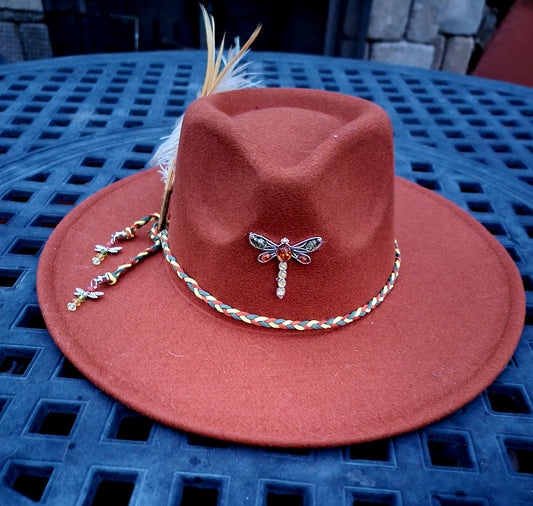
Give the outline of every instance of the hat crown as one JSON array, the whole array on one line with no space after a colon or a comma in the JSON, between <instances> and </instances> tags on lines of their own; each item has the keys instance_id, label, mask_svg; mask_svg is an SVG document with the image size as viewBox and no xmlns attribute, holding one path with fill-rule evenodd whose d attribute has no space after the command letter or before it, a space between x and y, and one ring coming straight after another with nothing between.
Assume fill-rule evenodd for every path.
<instances>
[{"instance_id":1,"label":"hat crown","mask_svg":"<svg viewBox=\"0 0 533 506\"><path fill-rule=\"evenodd\" d=\"M288 89L254 89L214 95L197 100L189 107L183 122L176 173L176 181L169 208L169 243L173 253L184 269L201 287L226 304L247 312L271 317L291 319L322 319L345 314L366 303L379 292L389 277L394 260L393 207L393 183L394 169L392 131L388 116L381 108L364 100L328 92ZM310 253L311 265L288 262L286 292L282 300L276 297L277 260L263 264L258 261L259 251L250 245L249 232L259 234L278 244L286 237L292 245L316 235L324 239L321 248Z\"/></svg>"}]
</instances>

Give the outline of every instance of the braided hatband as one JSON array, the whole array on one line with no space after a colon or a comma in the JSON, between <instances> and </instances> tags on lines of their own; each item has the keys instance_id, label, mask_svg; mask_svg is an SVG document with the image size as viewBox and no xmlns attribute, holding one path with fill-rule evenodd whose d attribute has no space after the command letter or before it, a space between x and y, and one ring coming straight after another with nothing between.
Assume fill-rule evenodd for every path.
<instances>
[{"instance_id":1,"label":"braided hatband","mask_svg":"<svg viewBox=\"0 0 533 506\"><path fill-rule=\"evenodd\" d=\"M401 258L398 244L395 240L395 259L392 272L386 284L376 296L366 304L343 316L338 316L325 320L312 320L298 321L267 317L248 313L232 307L218 300L213 296L201 288L195 280L186 274L176 259L172 256L168 242L168 233L166 229L159 232L157 222L152 226L151 235L155 245L160 243L166 259L181 280L185 282L194 295L221 313L248 324L278 329L301 330L327 329L348 324L363 317L377 307L385 298L387 294L391 291L398 276Z\"/></svg>"}]
</instances>

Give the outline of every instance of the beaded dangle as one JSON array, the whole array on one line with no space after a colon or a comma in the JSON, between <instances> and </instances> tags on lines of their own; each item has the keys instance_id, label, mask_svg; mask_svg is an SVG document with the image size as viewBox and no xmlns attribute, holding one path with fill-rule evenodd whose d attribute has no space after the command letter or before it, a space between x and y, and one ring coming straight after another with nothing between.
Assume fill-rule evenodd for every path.
<instances>
[{"instance_id":1,"label":"beaded dangle","mask_svg":"<svg viewBox=\"0 0 533 506\"><path fill-rule=\"evenodd\" d=\"M129 270L143 259L161 249L161 244L157 237L152 237L154 244L139 253L128 262L119 266L114 272L109 272L99 275L92 279L87 289L77 288L74 292L75 298L70 301L67 305L67 310L74 312L84 302L91 299L94 300L104 295L102 291L97 291L98 287L103 284L113 285L118 281L119 277ZM122 231L116 232L113 234L110 242L114 242L118 239L130 240L135 238L135 232L144 225L151 222L158 221L160 217L159 213L154 213L135 222L131 227L127 227ZM103 246L97 245L95 249L97 252L100 247L108 250L112 248L118 250L116 251L108 251L104 254L102 251L102 258L96 256L93 260L93 265L99 265L102 259L106 257L108 253L117 253L120 247ZM98 262L94 261L96 257Z\"/></svg>"},{"instance_id":2,"label":"beaded dangle","mask_svg":"<svg viewBox=\"0 0 533 506\"><path fill-rule=\"evenodd\" d=\"M67 309L72 312L77 310L77 309L83 302L89 298L92 299L96 299L103 294L103 292L95 291L93 287L92 286L92 281L91 284L86 291L80 288L76 288L74 292L75 298L67 304Z\"/></svg>"},{"instance_id":3,"label":"beaded dangle","mask_svg":"<svg viewBox=\"0 0 533 506\"><path fill-rule=\"evenodd\" d=\"M105 293L95 290L101 283L106 283L115 284L111 282L112 273L107 273L104 275L100 275L92 279L89 285L86 290L80 288L76 288L74 292L75 298L67 304L67 309L72 312L76 311L79 306L84 302L89 299L97 299Z\"/></svg>"},{"instance_id":4,"label":"beaded dangle","mask_svg":"<svg viewBox=\"0 0 533 506\"><path fill-rule=\"evenodd\" d=\"M121 246L113 246L117 240L132 240L135 236L135 231L141 226L140 221L133 223L132 227L126 227L124 230L115 232L111 235L111 239L107 242L105 246L98 244L95 246L94 251L98 253L92 259L93 265L97 266L110 254L117 254L122 248Z\"/></svg>"},{"instance_id":5,"label":"beaded dangle","mask_svg":"<svg viewBox=\"0 0 533 506\"><path fill-rule=\"evenodd\" d=\"M97 266L101 264L101 263L106 257L109 253L114 254L118 253L123 247L113 247L112 244L114 244L110 241L105 246L101 245L96 245L94 250L98 253L92 259L93 265Z\"/></svg>"}]
</instances>

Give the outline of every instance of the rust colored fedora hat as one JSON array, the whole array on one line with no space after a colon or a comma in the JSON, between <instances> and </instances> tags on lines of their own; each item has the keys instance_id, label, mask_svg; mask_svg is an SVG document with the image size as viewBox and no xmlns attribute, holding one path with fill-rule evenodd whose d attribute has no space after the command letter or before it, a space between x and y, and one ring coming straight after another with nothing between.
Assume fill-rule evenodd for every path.
<instances>
[{"instance_id":1,"label":"rust colored fedora hat","mask_svg":"<svg viewBox=\"0 0 533 506\"><path fill-rule=\"evenodd\" d=\"M246 89L200 98L189 107L183 121L173 190L168 207L168 227L157 226L163 186L156 169L147 170L105 188L76 207L55 229L41 256L38 273L38 297L46 324L57 345L80 371L103 390L139 412L174 427L210 437L251 444L292 447L341 445L381 438L412 430L452 413L486 388L506 365L520 337L524 315L524 294L518 270L505 250L484 227L447 199L394 175L392 126L384 110L362 99L323 91L295 89ZM95 246L103 243L117 231L121 232L95 256L102 260L110 248L123 247L97 267L90 262Z\"/></svg>"}]
</instances>

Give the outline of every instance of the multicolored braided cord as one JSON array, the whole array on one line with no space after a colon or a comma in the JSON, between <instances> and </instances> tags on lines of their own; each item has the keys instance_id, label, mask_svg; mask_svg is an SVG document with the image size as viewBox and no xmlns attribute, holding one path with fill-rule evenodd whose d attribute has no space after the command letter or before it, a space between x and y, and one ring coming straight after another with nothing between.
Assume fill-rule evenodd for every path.
<instances>
[{"instance_id":1,"label":"multicolored braided cord","mask_svg":"<svg viewBox=\"0 0 533 506\"><path fill-rule=\"evenodd\" d=\"M155 244L159 243L167 260L180 279L184 281L195 296L223 314L248 324L278 329L297 330L329 329L351 323L365 316L378 306L392 289L398 276L401 259L400 252L397 241L395 241L395 259L392 272L387 282L380 292L366 304L343 316L338 316L324 320L310 320L298 321L267 317L248 313L232 307L218 300L213 296L201 288L195 280L186 274L171 252L168 242L168 233L166 229L161 231L158 230L158 224L154 223L150 234Z\"/></svg>"},{"instance_id":2,"label":"multicolored braided cord","mask_svg":"<svg viewBox=\"0 0 533 506\"><path fill-rule=\"evenodd\" d=\"M107 284L112 285L116 284L118 278L127 272L134 266L148 256L160 250L161 248L161 244L157 237L150 235L154 241L153 245L145 249L132 258L128 262L117 267L117 269L113 272L108 272L104 275L108 278ZM157 225L157 220L159 220L159 213L154 213L137 221L130 227L126 227L124 230L128 235L127 239L133 239L137 230L147 223L154 221Z\"/></svg>"},{"instance_id":3,"label":"multicolored braided cord","mask_svg":"<svg viewBox=\"0 0 533 506\"><path fill-rule=\"evenodd\" d=\"M153 242L151 246L146 248L126 263L121 265L113 272L108 272L92 279L88 292L77 288L74 294L78 296L68 304L69 310L74 311L81 303L89 298L95 299L104 293L95 291L98 285L105 283L111 285L116 284L119 278L148 256L162 249L166 260L168 261L179 278L183 280L195 296L219 312L236 320L252 325L278 329L295 330L317 330L338 327L351 323L365 316L377 307L391 291L398 276L401 260L400 252L397 241L395 241L395 259L392 272L387 282L377 295L364 305L343 316L338 316L324 320L307 320L303 321L269 317L248 313L225 304L199 286L196 280L188 276L172 254L168 242L168 233L166 229L159 231L159 214L154 213L135 222L132 226L125 229L127 235L126 239L133 239L137 230L147 223L154 222L150 231L150 236Z\"/></svg>"}]
</instances>

